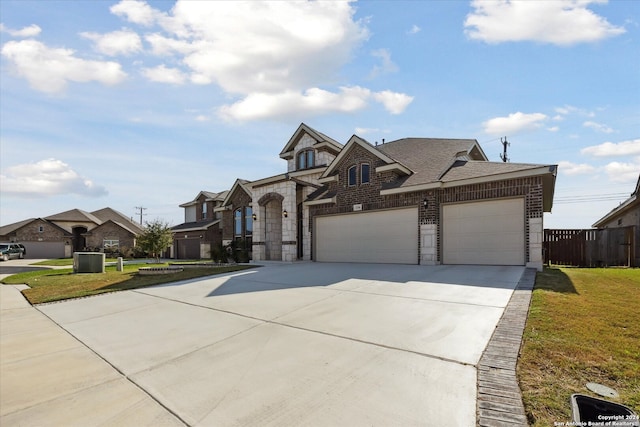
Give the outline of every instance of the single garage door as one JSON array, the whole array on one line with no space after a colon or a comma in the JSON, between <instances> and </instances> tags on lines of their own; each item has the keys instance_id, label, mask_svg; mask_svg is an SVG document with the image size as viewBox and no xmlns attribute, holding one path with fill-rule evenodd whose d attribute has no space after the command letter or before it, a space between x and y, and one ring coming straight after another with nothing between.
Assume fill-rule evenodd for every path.
<instances>
[{"instance_id":1,"label":"single garage door","mask_svg":"<svg viewBox=\"0 0 640 427\"><path fill-rule=\"evenodd\" d=\"M34 241L25 241L21 243L25 246L26 252L26 258L33 259L50 259L65 258L65 246L63 242L48 242L44 241L40 242Z\"/></svg>"},{"instance_id":2,"label":"single garage door","mask_svg":"<svg viewBox=\"0 0 640 427\"><path fill-rule=\"evenodd\" d=\"M418 264L418 212L417 207L409 208L318 217L315 218L315 252L314 260L322 262L350 262Z\"/></svg>"},{"instance_id":3,"label":"single garage door","mask_svg":"<svg viewBox=\"0 0 640 427\"><path fill-rule=\"evenodd\" d=\"M443 264L525 265L525 259L524 198L443 205Z\"/></svg>"}]
</instances>

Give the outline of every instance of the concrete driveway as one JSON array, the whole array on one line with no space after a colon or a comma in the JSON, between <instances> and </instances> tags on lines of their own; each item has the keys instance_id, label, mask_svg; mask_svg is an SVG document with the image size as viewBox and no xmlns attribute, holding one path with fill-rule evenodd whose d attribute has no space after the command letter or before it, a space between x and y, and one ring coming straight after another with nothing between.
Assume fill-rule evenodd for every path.
<instances>
[{"instance_id":1,"label":"concrete driveway","mask_svg":"<svg viewBox=\"0 0 640 427\"><path fill-rule=\"evenodd\" d=\"M203 426L246 425L356 425L425 425L472 426L476 424L476 371L475 367L525 268L521 267L477 266L411 266L354 264L296 263L275 264L231 274L41 306L37 308L100 356L184 423Z\"/></svg>"}]
</instances>

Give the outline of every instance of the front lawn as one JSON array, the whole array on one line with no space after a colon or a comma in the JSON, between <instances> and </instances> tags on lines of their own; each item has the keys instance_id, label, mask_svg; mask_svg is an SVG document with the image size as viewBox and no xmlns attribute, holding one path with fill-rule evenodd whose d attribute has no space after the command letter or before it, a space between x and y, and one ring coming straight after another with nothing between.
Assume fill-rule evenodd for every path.
<instances>
[{"instance_id":1,"label":"front lawn","mask_svg":"<svg viewBox=\"0 0 640 427\"><path fill-rule=\"evenodd\" d=\"M587 382L595 382L615 389L621 396L612 400L630 407L640 414L640 269L628 269L547 268L537 276L517 370L526 411L531 424L535 426L551 426L571 422L570 396L575 392L599 397L584 387Z\"/></svg>"},{"instance_id":2,"label":"front lawn","mask_svg":"<svg viewBox=\"0 0 640 427\"><path fill-rule=\"evenodd\" d=\"M22 292L30 303L35 304L80 297L115 291L126 290L177 281L253 268L256 266L238 265L211 267L187 268L183 272L159 275L138 275L139 265L125 265L122 272L116 271L116 267L106 267L105 273L92 273L74 274L72 268L51 270L40 270L16 274L3 279L1 283L12 284L27 284L32 289L27 289ZM169 264L151 264L150 267L166 266Z\"/></svg>"}]
</instances>

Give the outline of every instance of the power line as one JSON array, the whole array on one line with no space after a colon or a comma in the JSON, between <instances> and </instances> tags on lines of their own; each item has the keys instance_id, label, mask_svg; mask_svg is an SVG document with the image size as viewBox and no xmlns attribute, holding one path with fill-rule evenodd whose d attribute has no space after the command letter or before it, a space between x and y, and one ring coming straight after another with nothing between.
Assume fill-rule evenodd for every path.
<instances>
[{"instance_id":1,"label":"power line","mask_svg":"<svg viewBox=\"0 0 640 427\"><path fill-rule=\"evenodd\" d=\"M141 206L139 207L135 207L136 211L136 215L138 215L139 213L140 218L139 223L140 221L140 225L142 225L142 219L143 215L147 215L142 212L148 208L146 208Z\"/></svg>"}]
</instances>

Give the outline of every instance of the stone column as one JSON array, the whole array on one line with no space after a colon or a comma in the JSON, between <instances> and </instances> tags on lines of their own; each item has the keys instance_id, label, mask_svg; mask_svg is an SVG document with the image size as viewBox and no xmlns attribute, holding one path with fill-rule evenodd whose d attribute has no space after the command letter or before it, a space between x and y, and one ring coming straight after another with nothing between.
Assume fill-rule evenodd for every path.
<instances>
[{"instance_id":1,"label":"stone column","mask_svg":"<svg viewBox=\"0 0 640 427\"><path fill-rule=\"evenodd\" d=\"M531 268L535 268L539 271L542 271L543 267L543 256L542 252L543 246L543 218L529 218L529 259L526 266Z\"/></svg>"},{"instance_id":2,"label":"stone column","mask_svg":"<svg viewBox=\"0 0 640 427\"><path fill-rule=\"evenodd\" d=\"M434 265L438 264L437 259L437 224L420 224L420 265Z\"/></svg>"}]
</instances>

